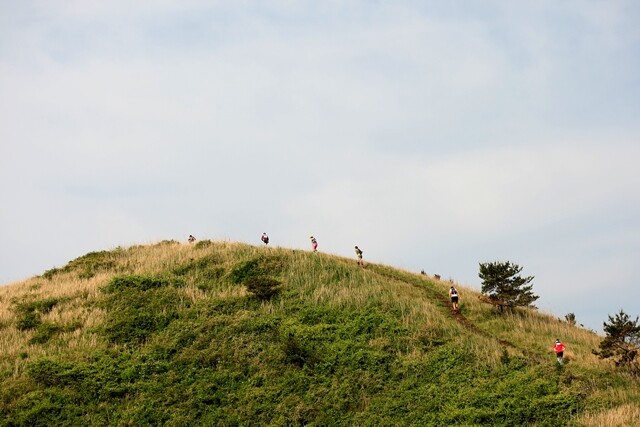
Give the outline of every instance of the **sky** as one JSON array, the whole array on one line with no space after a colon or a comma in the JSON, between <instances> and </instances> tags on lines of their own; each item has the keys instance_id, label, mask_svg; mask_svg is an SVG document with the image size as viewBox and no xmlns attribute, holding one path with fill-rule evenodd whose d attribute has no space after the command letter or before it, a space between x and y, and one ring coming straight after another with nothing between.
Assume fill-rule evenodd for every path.
<instances>
[{"instance_id":1,"label":"sky","mask_svg":"<svg viewBox=\"0 0 640 427\"><path fill-rule=\"evenodd\" d=\"M622 309L634 318L640 314L640 7L638 1L485 0L445 1L248 1L0 0L0 285L27 279L90 252L189 237L260 244L260 234L268 232L272 245L310 250L309 235L317 237L320 251L353 258L355 244L364 251L364 260L434 274L480 291L479 263L508 260L523 267L522 276L532 276L538 309L561 318L574 312L578 323L599 332L607 318Z\"/></svg>"}]
</instances>

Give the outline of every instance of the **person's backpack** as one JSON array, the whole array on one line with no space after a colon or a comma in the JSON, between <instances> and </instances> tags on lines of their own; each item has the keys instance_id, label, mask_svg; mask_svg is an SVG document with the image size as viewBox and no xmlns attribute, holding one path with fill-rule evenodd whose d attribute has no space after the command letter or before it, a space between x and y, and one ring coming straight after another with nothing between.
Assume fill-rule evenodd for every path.
<instances>
[{"instance_id":1,"label":"person's backpack","mask_svg":"<svg viewBox=\"0 0 640 427\"><path fill-rule=\"evenodd\" d=\"M456 289L454 288L452 288L451 291L451 296L458 296L458 293Z\"/></svg>"}]
</instances>

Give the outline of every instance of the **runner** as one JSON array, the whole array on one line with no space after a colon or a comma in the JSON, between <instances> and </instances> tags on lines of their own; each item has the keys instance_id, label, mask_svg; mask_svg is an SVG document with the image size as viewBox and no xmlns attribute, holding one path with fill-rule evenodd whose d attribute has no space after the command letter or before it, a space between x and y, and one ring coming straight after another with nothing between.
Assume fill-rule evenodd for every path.
<instances>
[{"instance_id":1,"label":"runner","mask_svg":"<svg viewBox=\"0 0 640 427\"><path fill-rule=\"evenodd\" d=\"M363 257L363 253L362 250L359 249L357 245L355 247L355 252L357 256L357 264L362 267L364 267Z\"/></svg>"},{"instance_id":2,"label":"runner","mask_svg":"<svg viewBox=\"0 0 640 427\"><path fill-rule=\"evenodd\" d=\"M559 365L563 365L563 354L566 347L559 339L556 339L554 346L554 350L556 353L557 361Z\"/></svg>"},{"instance_id":3,"label":"runner","mask_svg":"<svg viewBox=\"0 0 640 427\"><path fill-rule=\"evenodd\" d=\"M262 243L263 241L265 245L268 245L269 241L269 238L266 232L264 232L261 237Z\"/></svg>"},{"instance_id":4,"label":"runner","mask_svg":"<svg viewBox=\"0 0 640 427\"><path fill-rule=\"evenodd\" d=\"M311 241L313 250L314 252L318 252L317 251L318 244L317 241L314 236L310 236Z\"/></svg>"},{"instance_id":5,"label":"runner","mask_svg":"<svg viewBox=\"0 0 640 427\"><path fill-rule=\"evenodd\" d=\"M458 307L458 303L459 295L457 290L455 287L451 286L449 290L449 297L450 297L454 313L458 313L459 308Z\"/></svg>"},{"instance_id":6,"label":"runner","mask_svg":"<svg viewBox=\"0 0 640 427\"><path fill-rule=\"evenodd\" d=\"M196 238L193 235L189 235L188 240L189 243L191 243L195 242Z\"/></svg>"}]
</instances>

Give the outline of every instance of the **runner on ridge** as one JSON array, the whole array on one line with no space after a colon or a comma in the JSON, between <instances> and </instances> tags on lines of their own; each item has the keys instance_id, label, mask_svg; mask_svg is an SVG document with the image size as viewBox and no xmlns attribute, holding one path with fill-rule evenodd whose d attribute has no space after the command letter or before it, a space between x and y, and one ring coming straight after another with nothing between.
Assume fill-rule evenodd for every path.
<instances>
[{"instance_id":1,"label":"runner on ridge","mask_svg":"<svg viewBox=\"0 0 640 427\"><path fill-rule=\"evenodd\" d=\"M355 247L355 252L357 256L357 264L362 267L364 267L363 257L363 253L362 250L359 249L357 245Z\"/></svg>"},{"instance_id":2,"label":"runner on ridge","mask_svg":"<svg viewBox=\"0 0 640 427\"><path fill-rule=\"evenodd\" d=\"M452 305L454 313L458 313L459 309L458 304L459 295L457 289L453 286L451 286L449 290L449 295Z\"/></svg>"}]
</instances>

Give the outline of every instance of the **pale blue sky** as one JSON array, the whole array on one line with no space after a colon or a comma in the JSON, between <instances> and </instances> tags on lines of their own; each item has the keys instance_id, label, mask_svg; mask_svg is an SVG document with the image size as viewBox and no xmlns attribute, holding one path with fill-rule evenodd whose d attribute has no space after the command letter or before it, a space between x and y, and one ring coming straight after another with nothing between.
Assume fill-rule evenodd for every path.
<instances>
[{"instance_id":1,"label":"pale blue sky","mask_svg":"<svg viewBox=\"0 0 640 427\"><path fill-rule=\"evenodd\" d=\"M574 311L579 322L598 331L607 316L622 308L633 316L640 315L640 168L640 4L636 1L339 1L148 1L0 1L0 284L35 276L91 251L186 237L235 240L258 244L261 232L268 231L275 245L307 249L309 234L317 236L321 250L350 257L357 243L368 260L443 276L479 290L478 262L509 260L524 266L523 274L533 275L540 309L561 317Z\"/></svg>"}]
</instances>

